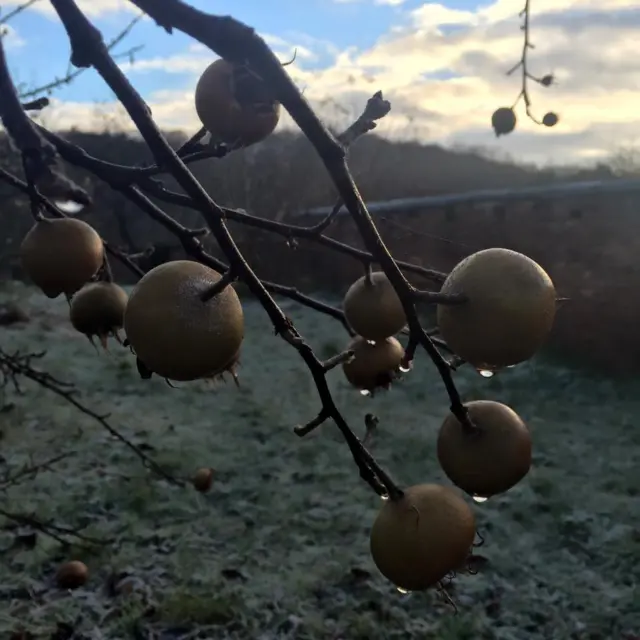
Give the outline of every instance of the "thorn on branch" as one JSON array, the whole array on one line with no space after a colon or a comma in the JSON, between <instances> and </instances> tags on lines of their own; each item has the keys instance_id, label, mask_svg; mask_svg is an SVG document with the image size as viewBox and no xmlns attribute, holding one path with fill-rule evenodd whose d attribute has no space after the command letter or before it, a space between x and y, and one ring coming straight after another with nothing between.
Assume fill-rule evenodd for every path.
<instances>
[{"instance_id":1,"label":"thorn on branch","mask_svg":"<svg viewBox=\"0 0 640 640\"><path fill-rule=\"evenodd\" d=\"M363 445L368 446L376 431L379 424L379 418L373 414L367 413L364 420L365 422L365 435L363 439Z\"/></svg>"},{"instance_id":2,"label":"thorn on branch","mask_svg":"<svg viewBox=\"0 0 640 640\"><path fill-rule=\"evenodd\" d=\"M321 410L319 414L313 419L307 423L303 425L298 425L294 428L294 432L297 436L302 437L306 436L329 419L330 415L325 410Z\"/></svg>"}]
</instances>

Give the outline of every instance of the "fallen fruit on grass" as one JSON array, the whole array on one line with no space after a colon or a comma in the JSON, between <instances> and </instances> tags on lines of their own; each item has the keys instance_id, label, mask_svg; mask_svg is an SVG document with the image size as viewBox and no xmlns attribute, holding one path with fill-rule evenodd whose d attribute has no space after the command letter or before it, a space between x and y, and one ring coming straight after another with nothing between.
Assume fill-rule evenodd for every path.
<instances>
[{"instance_id":1,"label":"fallen fruit on grass","mask_svg":"<svg viewBox=\"0 0 640 640\"><path fill-rule=\"evenodd\" d=\"M377 341L373 343L360 336L355 336L347 346L347 350L352 350L354 354L353 358L342 365L344 373L349 383L358 389L371 392L378 388L388 388L397 375L404 356L404 348L396 338L390 337Z\"/></svg>"},{"instance_id":2,"label":"fallen fruit on grass","mask_svg":"<svg viewBox=\"0 0 640 640\"><path fill-rule=\"evenodd\" d=\"M407 321L402 304L394 288L384 272L373 272L360 278L351 285L346 294L343 301L343 309L347 320L357 334L369 340L380 340L395 335L404 327Z\"/></svg>"},{"instance_id":3,"label":"fallen fruit on grass","mask_svg":"<svg viewBox=\"0 0 640 640\"><path fill-rule=\"evenodd\" d=\"M89 573L88 568L83 562L75 560L64 563L60 566L56 574L56 582L59 588L66 589L75 589L81 587L87 582Z\"/></svg>"},{"instance_id":4,"label":"fallen fruit on grass","mask_svg":"<svg viewBox=\"0 0 640 640\"><path fill-rule=\"evenodd\" d=\"M479 400L466 403L469 417L476 429L471 431L463 426L453 414L449 413L443 422L439 432L437 443L437 453L439 462L444 472L453 483L467 493L485 498L507 491L526 476L531 466L532 444L530 432L518 414L508 406L498 402L486 400Z\"/></svg>"},{"instance_id":5,"label":"fallen fruit on grass","mask_svg":"<svg viewBox=\"0 0 640 640\"><path fill-rule=\"evenodd\" d=\"M374 562L381 573L398 588L407 591L424 590L436 585L448 574L464 564L473 545L475 534L475 519L472 509L454 489L436 484L419 484L404 490L403 496L399 500L390 499L384 502L373 525L370 536L370 549Z\"/></svg>"},{"instance_id":6,"label":"fallen fruit on grass","mask_svg":"<svg viewBox=\"0 0 640 640\"><path fill-rule=\"evenodd\" d=\"M210 490L213 482L213 469L209 468L199 468L195 473L192 479L192 483L194 487L197 491L201 493L205 493Z\"/></svg>"},{"instance_id":7,"label":"fallen fruit on grass","mask_svg":"<svg viewBox=\"0 0 640 640\"><path fill-rule=\"evenodd\" d=\"M117 284L110 282L97 282L86 285L73 296L70 306L70 320L76 330L86 335L91 339L95 336L98 337L103 347L106 348L106 339L112 335L119 339L117 331L123 327L124 315L128 299L127 293Z\"/></svg>"},{"instance_id":8,"label":"fallen fruit on grass","mask_svg":"<svg viewBox=\"0 0 640 640\"><path fill-rule=\"evenodd\" d=\"M556 291L552 280L540 265L523 254L505 248L494 248L480 251L469 256L455 266L444 282L441 291L446 294L463 294L468 300L461 305L437 305L437 321L442 337L456 354L480 370L494 370L520 363L532 357L545 342L553 326L556 310Z\"/></svg>"},{"instance_id":9,"label":"fallen fruit on grass","mask_svg":"<svg viewBox=\"0 0 640 640\"><path fill-rule=\"evenodd\" d=\"M273 99L265 83L245 66L234 64L224 59L218 59L207 67L198 81L195 92L195 106L197 114L203 125L210 133L213 140L239 146L248 146L264 139L274 131L279 121L281 110L281 104Z\"/></svg>"},{"instance_id":10,"label":"fallen fruit on grass","mask_svg":"<svg viewBox=\"0 0 640 640\"><path fill-rule=\"evenodd\" d=\"M44 219L36 222L24 237L20 249L22 265L31 280L49 298L53 299L61 294L72 295L95 276L102 266L104 259L104 247L101 237L91 226L84 221L72 218Z\"/></svg>"},{"instance_id":11,"label":"fallen fruit on grass","mask_svg":"<svg viewBox=\"0 0 640 640\"><path fill-rule=\"evenodd\" d=\"M187 260L176 260L157 266L142 277L130 295L124 315L124 327L127 338L136 355L149 371L171 380L188 381L207 377L211 373L225 368L239 350L244 336L244 317L241 303L233 286L226 286L211 299L203 302L202 295L221 279L220 273L198 262Z\"/></svg>"}]
</instances>

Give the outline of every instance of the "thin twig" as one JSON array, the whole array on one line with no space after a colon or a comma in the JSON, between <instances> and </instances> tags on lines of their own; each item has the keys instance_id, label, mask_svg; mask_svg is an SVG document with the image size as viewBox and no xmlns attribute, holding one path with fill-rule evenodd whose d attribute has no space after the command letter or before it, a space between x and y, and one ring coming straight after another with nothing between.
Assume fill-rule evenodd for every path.
<instances>
[{"instance_id":1,"label":"thin twig","mask_svg":"<svg viewBox=\"0 0 640 640\"><path fill-rule=\"evenodd\" d=\"M75 396L75 390L72 384L58 379L47 372L35 369L32 365L33 358L40 358L45 354L9 354L0 348L0 383L5 384L9 381L19 390L19 378L23 377L32 381L62 398L81 412L97 422L113 437L118 440L133 452L149 470L174 485L183 486L183 482L175 478L150 458L137 446L129 440L107 421L110 414L100 415L77 400Z\"/></svg>"}]
</instances>

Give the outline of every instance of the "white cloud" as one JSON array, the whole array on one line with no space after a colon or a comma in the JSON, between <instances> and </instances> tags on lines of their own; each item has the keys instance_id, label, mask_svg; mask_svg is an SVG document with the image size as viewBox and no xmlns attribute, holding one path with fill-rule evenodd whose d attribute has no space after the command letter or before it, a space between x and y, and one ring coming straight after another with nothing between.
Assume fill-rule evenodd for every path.
<instances>
[{"instance_id":1,"label":"white cloud","mask_svg":"<svg viewBox=\"0 0 640 640\"><path fill-rule=\"evenodd\" d=\"M370 95L380 88L392 104L392 111L378 127L379 134L402 137L414 135L426 141L450 145L464 144L499 149L525 161L560 162L601 158L630 140L640 140L640 61L637 57L637 29L640 24L640 0L539 0L533 5L532 38L537 48L530 50L530 72L539 76L553 71L560 83L547 89L530 82L534 113L541 117L548 109L560 114L560 123L553 130L537 126L525 117L522 103L518 108L518 128L514 134L496 139L490 127L490 114L499 106L511 106L521 88L518 72L508 78L504 73L519 59L522 46L520 23L513 0L498 0L473 12L450 9L442 2L425 3L406 15L410 22L402 26L391 25L386 35L366 51L351 47L341 51L301 34L269 35L264 36L284 61L298 45L298 60L286 70L324 117L346 120L355 117ZM198 126L191 93L198 76L214 57L209 50L195 43L181 54L164 58L138 60L134 66L123 65L135 83L135 74L153 69L186 75L185 90L160 92L146 97L160 126L195 130ZM66 104L51 109L61 121L92 122L84 106ZM318 66L319 54L332 56L330 63ZM292 122L285 116L282 127Z\"/></svg>"},{"instance_id":2,"label":"white cloud","mask_svg":"<svg viewBox=\"0 0 640 640\"><path fill-rule=\"evenodd\" d=\"M84 13L88 18L95 18L106 14L122 12L131 13L139 13L138 9L133 3L128 0L76 0L77 5ZM56 12L49 0L39 0L32 5L28 10L38 12L52 18L59 19ZM17 6L22 3L14 2L8 2L7 9Z\"/></svg>"},{"instance_id":3,"label":"white cloud","mask_svg":"<svg viewBox=\"0 0 640 640\"><path fill-rule=\"evenodd\" d=\"M373 0L373 4L377 5L388 6L399 6L403 4L406 0ZM366 0L332 0L337 4L352 4L364 2Z\"/></svg>"},{"instance_id":4,"label":"white cloud","mask_svg":"<svg viewBox=\"0 0 640 640\"><path fill-rule=\"evenodd\" d=\"M166 57L144 58L137 59L133 62L127 61L119 65L122 70L127 73L141 73L152 70L160 70L167 73L200 75L211 62L218 57L207 47L199 43L192 43L185 52ZM317 54L308 47L300 43L298 39L287 40L279 36L268 34L259 34L273 50L280 60L287 62L295 56L296 61L314 61L318 58Z\"/></svg>"}]
</instances>

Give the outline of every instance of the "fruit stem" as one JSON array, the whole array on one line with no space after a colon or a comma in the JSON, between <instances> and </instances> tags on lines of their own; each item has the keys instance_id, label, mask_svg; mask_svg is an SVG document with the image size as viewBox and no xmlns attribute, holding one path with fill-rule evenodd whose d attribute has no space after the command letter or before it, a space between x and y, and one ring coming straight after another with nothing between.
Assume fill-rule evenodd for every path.
<instances>
[{"instance_id":1,"label":"fruit stem","mask_svg":"<svg viewBox=\"0 0 640 640\"><path fill-rule=\"evenodd\" d=\"M105 250L103 257L103 264L102 269L101 280L108 283L113 283L113 274L109 259L107 254Z\"/></svg>"},{"instance_id":2,"label":"fruit stem","mask_svg":"<svg viewBox=\"0 0 640 640\"><path fill-rule=\"evenodd\" d=\"M201 295L201 301L206 303L216 296L217 294L221 292L235 280L235 275L230 267L226 272L224 272L219 280L205 290Z\"/></svg>"},{"instance_id":3,"label":"fruit stem","mask_svg":"<svg viewBox=\"0 0 640 640\"><path fill-rule=\"evenodd\" d=\"M372 273L372 266L371 262L367 261L365 264L365 283L370 286L373 286Z\"/></svg>"},{"instance_id":4,"label":"fruit stem","mask_svg":"<svg viewBox=\"0 0 640 640\"><path fill-rule=\"evenodd\" d=\"M354 356L355 351L351 350L346 350L324 361L322 364L325 372L327 372L338 366L351 360Z\"/></svg>"},{"instance_id":5,"label":"fruit stem","mask_svg":"<svg viewBox=\"0 0 640 640\"><path fill-rule=\"evenodd\" d=\"M474 424L469 415L467 407L463 404L456 406L452 405L450 408L451 412L453 413L460 423L463 431L467 434L477 434L479 430L476 424Z\"/></svg>"}]
</instances>

